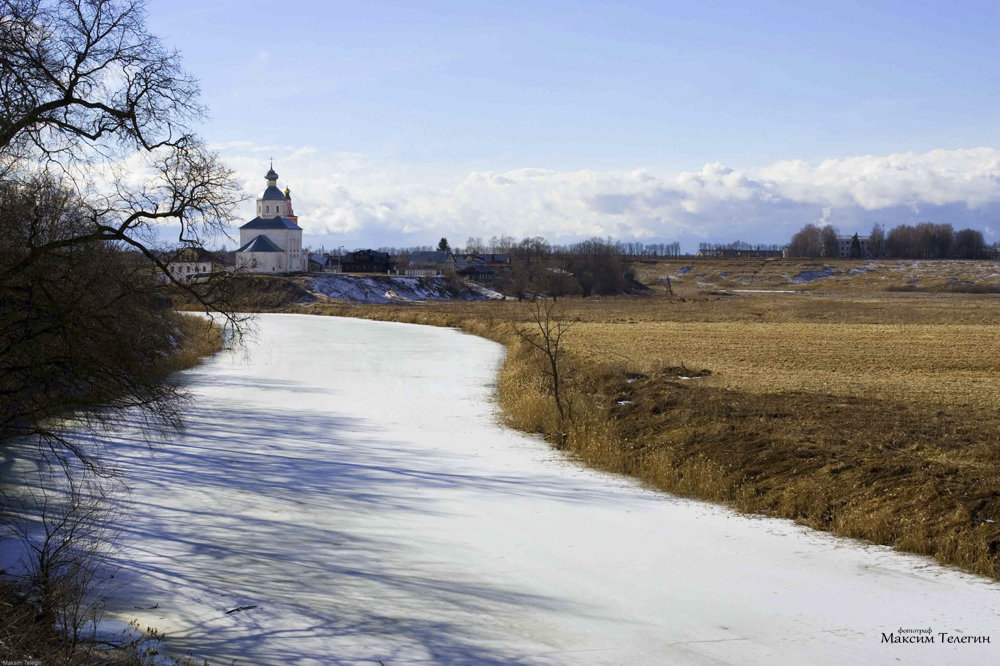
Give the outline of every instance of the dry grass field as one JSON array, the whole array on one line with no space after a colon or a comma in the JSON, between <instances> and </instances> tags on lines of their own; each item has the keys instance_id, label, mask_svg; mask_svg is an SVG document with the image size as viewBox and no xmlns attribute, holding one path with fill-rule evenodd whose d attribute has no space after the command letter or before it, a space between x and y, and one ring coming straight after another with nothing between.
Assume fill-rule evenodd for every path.
<instances>
[{"instance_id":1,"label":"dry grass field","mask_svg":"<svg viewBox=\"0 0 1000 666\"><path fill-rule=\"evenodd\" d=\"M638 373L654 373L659 367L677 365L712 369L704 383L753 394L805 391L848 397L883 399L926 405L974 406L995 409L1000 406L1000 355L983 353L996 343L1000 329L997 325L804 323L800 322L664 322L582 323L575 327L568 342L573 354L586 362L621 359Z\"/></svg>"},{"instance_id":2,"label":"dry grass field","mask_svg":"<svg viewBox=\"0 0 1000 666\"><path fill-rule=\"evenodd\" d=\"M715 290L784 290L842 295L872 294L889 291L944 293L1000 293L1000 266L996 262L981 260L886 260L720 259L687 259L640 262L633 266L639 280L660 290L664 289L663 279L668 277L676 293L690 295Z\"/></svg>"}]
</instances>

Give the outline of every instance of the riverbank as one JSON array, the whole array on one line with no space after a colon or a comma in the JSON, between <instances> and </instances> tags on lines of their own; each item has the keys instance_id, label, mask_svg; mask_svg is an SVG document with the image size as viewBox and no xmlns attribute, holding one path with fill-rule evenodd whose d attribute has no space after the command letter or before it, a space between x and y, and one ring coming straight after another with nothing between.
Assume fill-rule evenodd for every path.
<instances>
[{"instance_id":1,"label":"riverbank","mask_svg":"<svg viewBox=\"0 0 1000 666\"><path fill-rule=\"evenodd\" d=\"M683 301L616 299L562 301L562 318L576 327L566 335L565 395L572 405L572 420L559 419L543 361L511 331L514 324L526 324L524 307L511 303L363 307L326 304L303 309L311 313L454 327L504 344L509 350L497 384L506 423L525 432L539 433L592 467L630 475L657 489L724 504L747 513L789 518L813 528L921 554L990 578L1000 578L1000 426L996 422L998 359L984 352L1000 332L996 299L877 299L747 296Z\"/></svg>"}]
</instances>

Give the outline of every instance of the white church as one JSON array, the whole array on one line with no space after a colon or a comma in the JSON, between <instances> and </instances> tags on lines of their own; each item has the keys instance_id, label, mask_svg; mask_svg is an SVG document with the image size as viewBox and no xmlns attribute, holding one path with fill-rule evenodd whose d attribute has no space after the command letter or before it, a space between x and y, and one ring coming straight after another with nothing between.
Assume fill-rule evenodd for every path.
<instances>
[{"instance_id":1,"label":"white church","mask_svg":"<svg viewBox=\"0 0 1000 666\"><path fill-rule=\"evenodd\" d=\"M308 267L308 255L302 251L302 230L297 223L298 217L294 214L289 188L282 192L277 186L278 175L272 165L265 177L268 185L261 197L257 199L257 217L240 227L240 247L236 253L236 269L244 272L255 273L281 273L304 272Z\"/></svg>"}]
</instances>

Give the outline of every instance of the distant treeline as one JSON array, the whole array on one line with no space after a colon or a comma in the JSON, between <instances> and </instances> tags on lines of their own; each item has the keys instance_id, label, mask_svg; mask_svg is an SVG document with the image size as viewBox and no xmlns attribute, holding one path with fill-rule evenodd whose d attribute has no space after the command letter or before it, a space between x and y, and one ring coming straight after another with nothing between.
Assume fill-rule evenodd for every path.
<instances>
[{"instance_id":1,"label":"distant treeline","mask_svg":"<svg viewBox=\"0 0 1000 666\"><path fill-rule=\"evenodd\" d=\"M741 240L729 243L699 243L699 256L712 257L779 257L783 255L784 246L777 244L752 244Z\"/></svg>"},{"instance_id":2,"label":"distant treeline","mask_svg":"<svg viewBox=\"0 0 1000 666\"><path fill-rule=\"evenodd\" d=\"M464 247L448 248L457 254L497 254L516 255L544 253L564 256L590 252L596 241L602 249L607 249L621 256L639 258L660 258L680 256L680 243L676 241L668 243L645 243L634 241L621 241L610 238L585 240L578 243L561 245L550 243L541 236L527 237L520 240L510 236L494 236L484 241L478 237L469 237ZM441 249L440 243L438 247L426 246L397 247L389 246L376 248L394 257L407 255L420 251L429 251Z\"/></svg>"},{"instance_id":3,"label":"distant treeline","mask_svg":"<svg viewBox=\"0 0 1000 666\"><path fill-rule=\"evenodd\" d=\"M555 297L569 295L604 295L629 293L641 288L629 267L629 260L638 257L654 257L675 256L679 255L679 243L659 244L624 243L608 238L594 238L568 245L553 245L541 237L531 237L517 241L510 237L493 237L488 245L471 237L464 248L466 253L482 253L507 254L510 259L510 269L498 277L498 287L506 293L520 298L538 294L550 295Z\"/></svg>"},{"instance_id":4,"label":"distant treeline","mask_svg":"<svg viewBox=\"0 0 1000 666\"><path fill-rule=\"evenodd\" d=\"M464 247L452 248L444 237L435 249L451 251L458 255L482 254L503 255L508 261L506 267L498 271L493 285L505 293L520 298L547 295L556 297L571 295L604 295L628 293L645 288L635 281L628 263L637 258L654 258L680 256L680 243L655 243L621 242L611 238L594 238L567 245L556 245L539 236L518 239L508 236L495 236L484 242L481 238L470 237ZM402 266L411 253L433 248L387 248L380 249L395 258L397 266ZM497 262L504 266L504 260Z\"/></svg>"},{"instance_id":5,"label":"distant treeline","mask_svg":"<svg viewBox=\"0 0 1000 666\"><path fill-rule=\"evenodd\" d=\"M850 238L849 250L846 256L858 258L955 259L982 259L994 257L997 248L986 245L982 232L972 229L953 230L952 225L927 222L915 225L899 225L887 232L882 225L876 224L866 238L855 234ZM841 241L835 228L828 224L821 228L812 224L807 224L792 237L787 253L792 257L832 257L845 256L841 249Z\"/></svg>"}]
</instances>

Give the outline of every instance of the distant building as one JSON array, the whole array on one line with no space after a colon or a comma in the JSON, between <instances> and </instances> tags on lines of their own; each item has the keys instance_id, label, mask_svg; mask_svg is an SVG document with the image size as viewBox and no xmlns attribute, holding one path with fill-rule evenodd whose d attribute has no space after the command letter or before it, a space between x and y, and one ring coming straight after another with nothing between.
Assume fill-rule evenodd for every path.
<instances>
[{"instance_id":1,"label":"distant building","mask_svg":"<svg viewBox=\"0 0 1000 666\"><path fill-rule=\"evenodd\" d=\"M341 258L341 272L348 273L375 273L386 274L392 271L394 267L392 259L387 253L368 249L348 253Z\"/></svg>"},{"instance_id":2,"label":"distant building","mask_svg":"<svg viewBox=\"0 0 1000 666\"><path fill-rule=\"evenodd\" d=\"M455 272L459 275L475 282L487 285L492 285L496 283L498 275L510 269L510 258L508 254L486 253L456 255L455 259L456 263Z\"/></svg>"},{"instance_id":3,"label":"distant building","mask_svg":"<svg viewBox=\"0 0 1000 666\"><path fill-rule=\"evenodd\" d=\"M437 276L454 273L456 269L456 261L454 256L451 252L441 251L417 251L410 255L409 262L404 271L406 276L417 277L426 277Z\"/></svg>"},{"instance_id":4,"label":"distant building","mask_svg":"<svg viewBox=\"0 0 1000 666\"><path fill-rule=\"evenodd\" d=\"M308 271L308 255L302 251L302 230L297 223L297 217L294 213L289 188L282 192L277 186L278 174L271 167L265 176L268 184L262 196L257 201L257 217L240 227L240 246L236 254L236 266L240 271L254 273L290 273Z\"/></svg>"},{"instance_id":5,"label":"distant building","mask_svg":"<svg viewBox=\"0 0 1000 666\"><path fill-rule=\"evenodd\" d=\"M327 263L330 257L326 255L318 253L310 253L307 255L308 265L308 272L322 272L327 271Z\"/></svg>"},{"instance_id":6,"label":"distant building","mask_svg":"<svg viewBox=\"0 0 1000 666\"><path fill-rule=\"evenodd\" d=\"M185 247L173 254L164 255L163 260L170 274L175 280L182 281L190 280L193 275L206 276L215 273L231 271L232 266L227 266L218 256L200 247Z\"/></svg>"},{"instance_id":7,"label":"distant building","mask_svg":"<svg viewBox=\"0 0 1000 666\"><path fill-rule=\"evenodd\" d=\"M851 258L852 254L851 249L854 236L837 235L838 258ZM871 240L869 236L858 236L860 247L860 254L858 258L868 259L872 258L871 245Z\"/></svg>"},{"instance_id":8,"label":"distant building","mask_svg":"<svg viewBox=\"0 0 1000 666\"><path fill-rule=\"evenodd\" d=\"M497 274L496 270L480 262L465 262L461 267L456 269L456 274L462 277L484 285L491 285L495 283Z\"/></svg>"}]
</instances>

